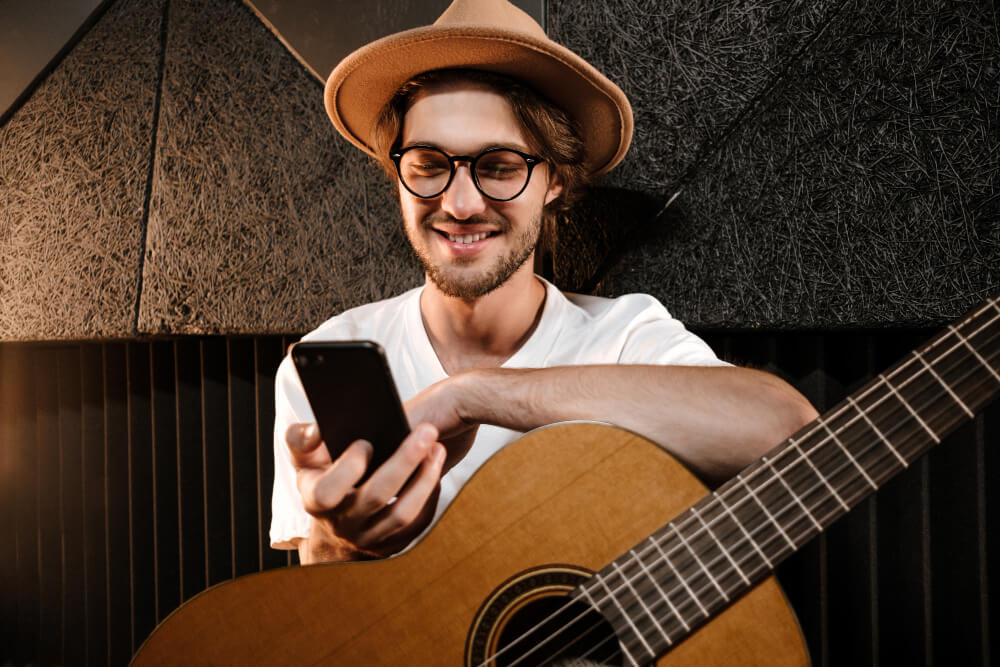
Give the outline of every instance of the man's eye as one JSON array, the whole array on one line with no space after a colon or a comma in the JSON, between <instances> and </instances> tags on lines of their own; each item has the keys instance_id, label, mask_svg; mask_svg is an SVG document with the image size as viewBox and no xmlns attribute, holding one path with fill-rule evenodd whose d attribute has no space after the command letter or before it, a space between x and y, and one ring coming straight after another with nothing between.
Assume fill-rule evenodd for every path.
<instances>
[{"instance_id":1,"label":"man's eye","mask_svg":"<svg viewBox=\"0 0 1000 667\"><path fill-rule=\"evenodd\" d=\"M483 167L478 170L481 177L497 179L510 178L518 174L522 169L516 165L510 165L496 164Z\"/></svg>"},{"instance_id":2,"label":"man's eye","mask_svg":"<svg viewBox=\"0 0 1000 667\"><path fill-rule=\"evenodd\" d=\"M407 165L407 172L419 176L435 175L447 172L449 169L448 165L433 161L417 162Z\"/></svg>"}]
</instances>

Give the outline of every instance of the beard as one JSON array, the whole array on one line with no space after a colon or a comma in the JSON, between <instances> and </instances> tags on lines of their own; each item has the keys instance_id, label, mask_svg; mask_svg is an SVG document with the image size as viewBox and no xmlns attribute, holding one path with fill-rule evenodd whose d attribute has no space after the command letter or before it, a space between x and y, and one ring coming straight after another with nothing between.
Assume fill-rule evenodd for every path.
<instances>
[{"instance_id":1,"label":"beard","mask_svg":"<svg viewBox=\"0 0 1000 667\"><path fill-rule=\"evenodd\" d=\"M427 276L444 295L464 299L474 299L482 297L500 287L516 273L533 253L538 243L541 230L541 212L527 226L515 239L513 245L507 253L496 258L492 265L477 273L462 268L477 262L477 258L457 258L448 266L433 263L423 238L416 238L421 233L427 231L437 234L432 228L437 222L454 221L449 215L433 214L423 219L419 230L412 233L407 229L409 240ZM463 222L468 224L489 223L497 226L502 234L510 235L512 227L509 220L499 215L493 216L474 216Z\"/></svg>"}]
</instances>

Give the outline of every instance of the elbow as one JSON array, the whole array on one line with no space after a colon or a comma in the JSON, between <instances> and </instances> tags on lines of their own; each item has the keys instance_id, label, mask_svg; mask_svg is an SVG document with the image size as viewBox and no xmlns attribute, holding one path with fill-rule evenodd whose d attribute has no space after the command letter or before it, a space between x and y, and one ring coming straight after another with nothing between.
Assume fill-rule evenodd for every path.
<instances>
[{"instance_id":1,"label":"elbow","mask_svg":"<svg viewBox=\"0 0 1000 667\"><path fill-rule=\"evenodd\" d=\"M785 418L785 434L782 440L790 436L805 426L818 418L819 414L815 407L803 396L795 391L795 396L790 400L786 402L784 420Z\"/></svg>"},{"instance_id":2,"label":"elbow","mask_svg":"<svg viewBox=\"0 0 1000 667\"><path fill-rule=\"evenodd\" d=\"M793 388L787 385L775 397L774 407L771 412L773 419L768 421L768 426L761 435L758 454L762 455L795 434L801 429L815 420L820 414L806 398Z\"/></svg>"}]
</instances>

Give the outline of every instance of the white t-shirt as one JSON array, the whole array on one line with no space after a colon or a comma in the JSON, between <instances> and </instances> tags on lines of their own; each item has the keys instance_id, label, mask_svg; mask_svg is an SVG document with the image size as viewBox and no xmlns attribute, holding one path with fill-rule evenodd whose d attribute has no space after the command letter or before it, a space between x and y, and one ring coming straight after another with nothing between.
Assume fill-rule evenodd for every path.
<instances>
[{"instance_id":1,"label":"white t-shirt","mask_svg":"<svg viewBox=\"0 0 1000 667\"><path fill-rule=\"evenodd\" d=\"M725 365L702 340L686 330L654 297L634 293L613 299L564 293L545 280L547 295L541 319L529 339L501 367L526 368L595 364ZM401 401L405 402L425 388L447 377L428 339L420 313L419 301L423 286L396 297L351 309L325 322L302 340L372 339L383 346ZM296 477L283 436L289 424L315 421L289 356L279 366L276 379L275 478L272 501L271 547L282 549L295 549L299 540L309 535L309 519L296 486ZM443 477L435 521L475 471L496 452L522 435L518 432L490 425L481 425L469 453Z\"/></svg>"}]
</instances>

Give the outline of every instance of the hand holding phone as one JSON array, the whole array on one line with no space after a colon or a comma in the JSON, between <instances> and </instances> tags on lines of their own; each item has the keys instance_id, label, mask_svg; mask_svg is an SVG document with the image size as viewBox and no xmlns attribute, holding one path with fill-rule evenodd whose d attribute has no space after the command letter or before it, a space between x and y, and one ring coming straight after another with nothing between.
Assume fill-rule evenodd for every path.
<instances>
[{"instance_id":1,"label":"hand holding phone","mask_svg":"<svg viewBox=\"0 0 1000 667\"><path fill-rule=\"evenodd\" d=\"M334 341L330 342L302 342L293 346L291 356L331 459L335 459L355 440L364 439L372 444L373 452L366 477L388 459L410 431L382 346L372 341Z\"/></svg>"},{"instance_id":2,"label":"hand holding phone","mask_svg":"<svg viewBox=\"0 0 1000 667\"><path fill-rule=\"evenodd\" d=\"M445 451L437 442L438 430L430 424L419 425L411 432L381 348L370 341L298 343L290 353L319 427L319 435L306 424L291 425L285 436L297 474L297 485L307 511L312 515L310 536L298 545L302 564L388 555L404 547L427 526L434 513ZM350 446L360 438L373 443L371 460L358 446ZM329 455L316 456L324 438Z\"/></svg>"}]
</instances>

